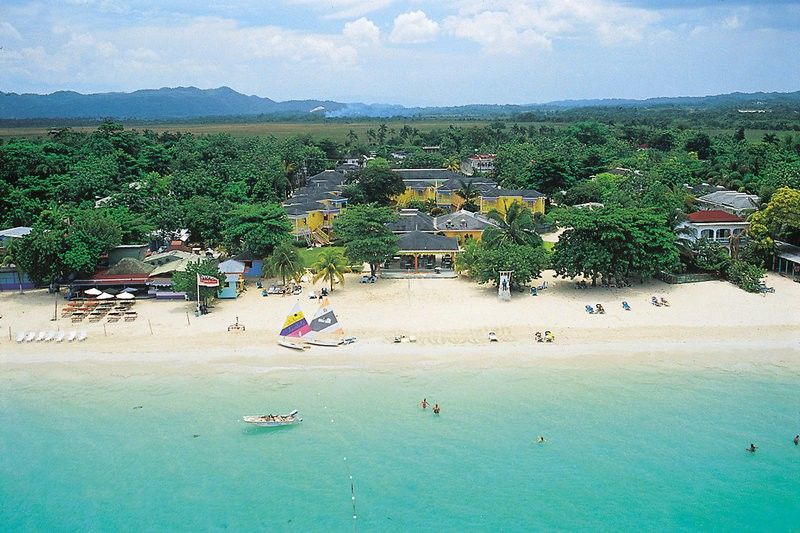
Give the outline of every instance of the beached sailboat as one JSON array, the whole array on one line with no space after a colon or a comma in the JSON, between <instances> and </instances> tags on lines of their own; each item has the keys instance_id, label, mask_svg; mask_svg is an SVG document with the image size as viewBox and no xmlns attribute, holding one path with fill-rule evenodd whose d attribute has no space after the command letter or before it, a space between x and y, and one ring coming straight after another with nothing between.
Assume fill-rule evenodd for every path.
<instances>
[{"instance_id":1,"label":"beached sailboat","mask_svg":"<svg viewBox=\"0 0 800 533\"><path fill-rule=\"evenodd\" d=\"M285 415L274 415L270 414L266 415L255 415L243 416L243 422L260 427L276 427L292 425L302 420L303 419L297 417L298 413L298 410L294 410Z\"/></svg>"},{"instance_id":2,"label":"beached sailboat","mask_svg":"<svg viewBox=\"0 0 800 533\"><path fill-rule=\"evenodd\" d=\"M343 342L344 331L341 326L328 299L324 298L321 302L319 308L312 319L310 326L312 331L304 341L312 345L333 347L341 345Z\"/></svg>"},{"instance_id":3,"label":"beached sailboat","mask_svg":"<svg viewBox=\"0 0 800 533\"><path fill-rule=\"evenodd\" d=\"M310 348L301 342L299 342L301 338L311 333L311 327L306 320L298 300L286 319L280 332L279 337L278 344L284 347L300 351Z\"/></svg>"}]
</instances>

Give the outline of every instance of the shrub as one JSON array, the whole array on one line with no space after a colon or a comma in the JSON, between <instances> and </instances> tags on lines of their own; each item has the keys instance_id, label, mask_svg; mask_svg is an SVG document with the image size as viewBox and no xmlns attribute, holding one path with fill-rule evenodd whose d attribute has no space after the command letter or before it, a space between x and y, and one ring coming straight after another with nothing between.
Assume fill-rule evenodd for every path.
<instances>
[{"instance_id":1,"label":"shrub","mask_svg":"<svg viewBox=\"0 0 800 533\"><path fill-rule=\"evenodd\" d=\"M731 262L727 270L726 275L727 279L732 283L749 292L759 292L761 281L765 274L765 270L760 267L744 261L736 260Z\"/></svg>"}]
</instances>

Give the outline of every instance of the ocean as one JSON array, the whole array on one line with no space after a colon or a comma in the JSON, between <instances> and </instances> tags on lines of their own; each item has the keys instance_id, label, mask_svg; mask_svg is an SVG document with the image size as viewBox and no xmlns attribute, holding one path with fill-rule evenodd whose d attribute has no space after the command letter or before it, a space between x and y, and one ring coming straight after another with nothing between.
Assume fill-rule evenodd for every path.
<instances>
[{"instance_id":1,"label":"ocean","mask_svg":"<svg viewBox=\"0 0 800 533\"><path fill-rule=\"evenodd\" d=\"M275 371L235 370L189 375L144 368L128 374L82 377L17 372L0 376L0 523L3 531L150 531L231 530L309 531L638 530L673 531L709 530L790 531L800 525L800 447L791 442L800 429L800 374L787 368L746 365L735 369L652 366L583 369L544 365L513 368L300 369ZM297 426L277 429L251 428L241 422L241 415L285 412L298 408L304 421ZM442 406L439 416L418 406L423 397ZM752 441L759 447L755 454L744 451Z\"/></svg>"}]
</instances>

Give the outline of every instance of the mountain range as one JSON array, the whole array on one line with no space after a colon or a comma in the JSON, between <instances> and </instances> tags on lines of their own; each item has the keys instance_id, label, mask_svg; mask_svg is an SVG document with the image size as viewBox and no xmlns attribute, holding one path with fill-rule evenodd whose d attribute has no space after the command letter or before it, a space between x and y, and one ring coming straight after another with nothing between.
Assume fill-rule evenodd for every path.
<instances>
[{"instance_id":1,"label":"mountain range","mask_svg":"<svg viewBox=\"0 0 800 533\"><path fill-rule=\"evenodd\" d=\"M140 90L128 93L119 92L86 94L69 91L60 91L49 94L24 94L0 92L0 120L63 119L97 119L108 118L145 121L190 120L206 117L237 117L258 116L291 118L301 116L318 115L330 118L451 116L470 117L508 116L531 111L554 111L586 107L612 107L645 108L663 107L702 108L721 107L759 109L800 105L800 91L788 93L737 93L700 97L661 97L642 100L622 99L567 100L538 104L514 105L477 104L447 107L410 107L388 104L345 103L325 100L293 100L281 102L262 97L242 94L228 87L201 89L194 87L178 87Z\"/></svg>"}]
</instances>

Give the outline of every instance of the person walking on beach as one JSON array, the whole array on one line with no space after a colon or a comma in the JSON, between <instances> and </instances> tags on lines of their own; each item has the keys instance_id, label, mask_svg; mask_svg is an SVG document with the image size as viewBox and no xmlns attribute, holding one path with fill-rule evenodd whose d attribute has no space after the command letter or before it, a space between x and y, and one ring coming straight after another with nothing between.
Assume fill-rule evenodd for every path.
<instances>
[{"instance_id":1,"label":"person walking on beach","mask_svg":"<svg viewBox=\"0 0 800 533\"><path fill-rule=\"evenodd\" d=\"M422 403L421 401L420 406L423 408L421 409L426 409L429 405L429 404L426 399L427 398L423 398Z\"/></svg>"},{"instance_id":2,"label":"person walking on beach","mask_svg":"<svg viewBox=\"0 0 800 533\"><path fill-rule=\"evenodd\" d=\"M432 409L433 413L438 415L440 412L440 408L437 402L433 407Z\"/></svg>"}]
</instances>

